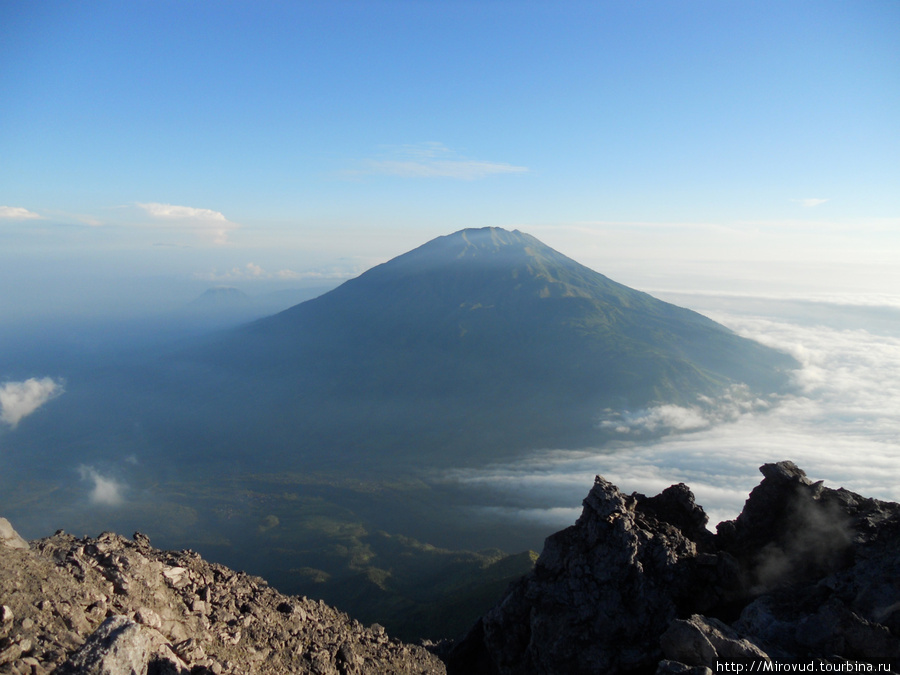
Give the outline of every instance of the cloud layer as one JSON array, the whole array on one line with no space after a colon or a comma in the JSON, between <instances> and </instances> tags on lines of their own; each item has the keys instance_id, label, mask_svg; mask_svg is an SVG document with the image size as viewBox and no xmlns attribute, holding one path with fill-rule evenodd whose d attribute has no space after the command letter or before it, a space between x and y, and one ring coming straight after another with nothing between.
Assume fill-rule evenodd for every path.
<instances>
[{"instance_id":1,"label":"cloud layer","mask_svg":"<svg viewBox=\"0 0 900 675\"><path fill-rule=\"evenodd\" d=\"M496 465L483 470L460 470L448 478L464 485L488 489L516 505L502 509L489 505L494 516L522 517L560 527L572 523L595 475L599 473L625 490L653 494L676 482L687 482L711 517L711 524L737 516L749 491L762 479L757 468L765 462L792 459L815 480L824 479L828 487L844 487L870 497L900 501L900 416L900 325L894 333L796 323L767 316L711 315L742 334L792 353L803 365L796 375L801 394L784 398L771 407L729 397L691 409L663 406L619 419L625 438L641 429L681 431L650 442L624 441L611 448L591 448L578 451L544 451L516 464Z\"/></svg>"},{"instance_id":2,"label":"cloud layer","mask_svg":"<svg viewBox=\"0 0 900 675\"><path fill-rule=\"evenodd\" d=\"M137 206L142 209L153 218L178 223L185 227L198 230L212 234L214 243L219 244L228 243L228 233L238 228L237 224L229 221L222 213L208 209L159 203L138 203Z\"/></svg>"},{"instance_id":3,"label":"cloud layer","mask_svg":"<svg viewBox=\"0 0 900 675\"><path fill-rule=\"evenodd\" d=\"M48 377L40 379L31 378L22 382L7 382L0 385L0 421L15 429L21 419L31 414L52 398L63 392L63 384Z\"/></svg>"},{"instance_id":4,"label":"cloud layer","mask_svg":"<svg viewBox=\"0 0 900 675\"><path fill-rule=\"evenodd\" d=\"M661 405L635 411L615 411L607 408L601 416L597 426L625 436L694 431L709 428L721 423L738 420L743 414L768 409L773 402L754 396L746 385L734 385L717 399L699 395L696 406L680 406L672 404Z\"/></svg>"},{"instance_id":5,"label":"cloud layer","mask_svg":"<svg viewBox=\"0 0 900 675\"><path fill-rule=\"evenodd\" d=\"M0 206L0 219L17 220L22 220L41 219L40 215L22 207Z\"/></svg>"}]
</instances>

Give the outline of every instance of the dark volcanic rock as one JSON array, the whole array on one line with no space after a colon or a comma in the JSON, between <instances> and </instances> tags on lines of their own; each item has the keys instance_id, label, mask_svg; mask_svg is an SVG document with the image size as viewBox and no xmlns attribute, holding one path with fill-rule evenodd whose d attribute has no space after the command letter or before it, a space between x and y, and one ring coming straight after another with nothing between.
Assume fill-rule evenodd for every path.
<instances>
[{"instance_id":1,"label":"dark volcanic rock","mask_svg":"<svg viewBox=\"0 0 900 675\"><path fill-rule=\"evenodd\" d=\"M751 494L739 518L719 525L716 536L705 530L706 517L685 485L672 486L658 496L626 495L600 476L584 502L584 511L574 526L549 537L533 572L513 585L497 606L482 617L466 638L455 645L447 657L449 672L504 674L551 673L645 673L706 672L716 659L900 660L900 505L865 498L842 489L834 490L812 482L791 461L761 466L764 480Z\"/></svg>"},{"instance_id":2,"label":"dark volcanic rock","mask_svg":"<svg viewBox=\"0 0 900 675\"><path fill-rule=\"evenodd\" d=\"M697 545L675 527L638 508L638 499L621 494L614 485L599 477L584 503L584 512L575 525L548 538L533 574L521 581L499 607L482 618L485 643L491 647L499 672L588 672L628 670L659 660L658 647L647 649L677 615L676 599L690 588L687 568L679 561L697 556Z\"/></svg>"},{"instance_id":3,"label":"dark volcanic rock","mask_svg":"<svg viewBox=\"0 0 900 675\"><path fill-rule=\"evenodd\" d=\"M443 674L445 666L425 649L390 639L379 626L367 628L324 603L277 593L261 579L208 562L192 551L168 552L152 548L147 537L136 533L133 542L112 533L82 540L60 532L23 549L0 545L0 673L35 675L56 672L61 675L118 674L163 675L318 673L324 675L352 673Z\"/></svg>"}]
</instances>

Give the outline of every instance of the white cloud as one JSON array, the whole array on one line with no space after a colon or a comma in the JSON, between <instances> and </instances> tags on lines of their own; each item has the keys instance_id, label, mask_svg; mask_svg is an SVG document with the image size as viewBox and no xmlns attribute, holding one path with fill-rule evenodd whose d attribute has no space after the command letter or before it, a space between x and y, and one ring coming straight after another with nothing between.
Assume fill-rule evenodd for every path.
<instances>
[{"instance_id":1,"label":"white cloud","mask_svg":"<svg viewBox=\"0 0 900 675\"><path fill-rule=\"evenodd\" d=\"M519 166L503 163L466 158L447 148L442 143L430 142L416 145L405 145L390 149L382 158L364 160L364 169L347 172L352 175L365 174L378 174L417 178L450 178L464 180L475 180L498 174L523 173L528 171L527 167Z\"/></svg>"},{"instance_id":2,"label":"white cloud","mask_svg":"<svg viewBox=\"0 0 900 675\"><path fill-rule=\"evenodd\" d=\"M22 382L6 382L0 386L0 420L15 429L21 419L31 414L52 398L63 393L63 384L48 377L40 379L31 378Z\"/></svg>"},{"instance_id":3,"label":"white cloud","mask_svg":"<svg viewBox=\"0 0 900 675\"><path fill-rule=\"evenodd\" d=\"M23 220L40 219L41 216L22 207L18 207L0 206L0 219L17 220Z\"/></svg>"},{"instance_id":4,"label":"white cloud","mask_svg":"<svg viewBox=\"0 0 900 675\"><path fill-rule=\"evenodd\" d=\"M184 227L212 234L214 243L219 244L228 243L228 233L240 227L235 223L228 221L222 213L208 209L159 203L138 203L137 205L153 218L180 223Z\"/></svg>"},{"instance_id":5,"label":"white cloud","mask_svg":"<svg viewBox=\"0 0 900 675\"><path fill-rule=\"evenodd\" d=\"M214 271L206 273L195 273L194 277L202 280L219 282L226 281L245 281L252 280L271 279L273 275L267 272L260 266L252 262L249 262L242 267L235 266L231 270L221 273Z\"/></svg>"},{"instance_id":6,"label":"white cloud","mask_svg":"<svg viewBox=\"0 0 900 675\"><path fill-rule=\"evenodd\" d=\"M764 463L788 459L795 462L815 480L823 479L828 487L843 487L866 496L900 502L900 415L900 326L878 332L795 322L763 316L740 316L722 313L711 316L742 334L791 352L803 365L796 375L800 393L783 399L770 407L719 402L695 417L692 409L659 408L628 420L637 428L644 424L688 431L693 423L699 425L694 433L674 433L653 441L619 442L613 447L541 452L517 463L457 471L445 477L455 483L488 489L501 500L523 500L505 512L488 503L486 514L545 521L558 528L572 523L570 508L577 508L591 486L594 475L600 474L626 491L653 494L678 481L689 485L710 516L711 525L738 515L750 490L762 479L757 468ZM713 424L700 428L701 418L716 420ZM860 306L851 314L860 326ZM723 414L721 421L706 411Z\"/></svg>"},{"instance_id":7,"label":"white cloud","mask_svg":"<svg viewBox=\"0 0 900 675\"><path fill-rule=\"evenodd\" d=\"M805 208L812 208L820 205L825 203L829 201L829 199L815 198L807 198L803 199L795 199L791 201L801 204Z\"/></svg>"},{"instance_id":8,"label":"white cloud","mask_svg":"<svg viewBox=\"0 0 900 675\"><path fill-rule=\"evenodd\" d=\"M477 510L479 515L504 520L523 520L550 527L557 527L560 523L571 524L577 519L581 512L581 508L569 507L535 508L524 508L497 506L487 506Z\"/></svg>"},{"instance_id":9,"label":"white cloud","mask_svg":"<svg viewBox=\"0 0 900 675\"><path fill-rule=\"evenodd\" d=\"M82 465L79 470L82 480L87 480L93 483L90 495L90 499L92 503L105 506L116 506L122 504L124 499L122 494L125 488L125 485L111 478L106 477L100 474L94 467Z\"/></svg>"},{"instance_id":10,"label":"white cloud","mask_svg":"<svg viewBox=\"0 0 900 675\"><path fill-rule=\"evenodd\" d=\"M206 209L157 203L139 203L137 205L145 210L146 212L155 217L167 219L190 219L202 221L228 222L222 213Z\"/></svg>"},{"instance_id":11,"label":"white cloud","mask_svg":"<svg viewBox=\"0 0 900 675\"><path fill-rule=\"evenodd\" d=\"M634 411L625 410L621 411L607 410L601 415L598 424L600 428L614 431L620 434L656 434L670 432L694 431L737 419L742 415L755 411L764 410L770 407L771 402L753 395L745 385L734 385L716 400L706 396L699 396L696 405L687 407L670 404L660 405Z\"/></svg>"}]
</instances>

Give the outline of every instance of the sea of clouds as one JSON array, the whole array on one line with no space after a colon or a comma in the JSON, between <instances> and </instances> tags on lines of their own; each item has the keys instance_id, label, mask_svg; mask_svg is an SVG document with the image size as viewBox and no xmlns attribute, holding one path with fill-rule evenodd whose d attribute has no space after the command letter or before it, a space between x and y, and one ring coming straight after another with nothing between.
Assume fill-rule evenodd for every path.
<instances>
[{"instance_id":1,"label":"sea of clouds","mask_svg":"<svg viewBox=\"0 0 900 675\"><path fill-rule=\"evenodd\" d=\"M572 523L581 512L581 501L599 473L625 491L655 494L673 483L685 482L710 515L710 526L738 515L750 490L762 479L757 468L766 462L793 460L814 480L822 480L831 488L843 487L870 497L900 502L900 313L896 306L864 305L846 302L744 301L696 296L690 306L747 337L792 354L802 365L794 374L799 393L768 399L752 398L738 386L716 401L698 400L696 406L661 406L639 411L601 412L599 425L618 430L623 440L610 446L572 451L546 450L519 462L454 472L448 479L507 498L478 509L499 518L528 518L558 528ZM641 432L665 433L661 438L641 441ZM752 305L753 314L741 309Z\"/></svg>"}]
</instances>

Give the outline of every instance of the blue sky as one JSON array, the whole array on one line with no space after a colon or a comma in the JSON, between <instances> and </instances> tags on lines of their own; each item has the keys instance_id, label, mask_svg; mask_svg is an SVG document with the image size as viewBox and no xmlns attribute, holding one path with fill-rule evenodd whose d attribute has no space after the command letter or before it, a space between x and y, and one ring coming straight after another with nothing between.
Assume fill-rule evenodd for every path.
<instances>
[{"instance_id":1,"label":"blue sky","mask_svg":"<svg viewBox=\"0 0 900 675\"><path fill-rule=\"evenodd\" d=\"M145 284L182 299L213 283L276 285L353 274L439 235L474 225L519 228L611 277L645 289L818 293L845 292L899 294L900 280L900 3L890 1L820 2L303 2L11 2L0 3L0 280L6 289L0 311L37 312L48 297L85 296L106 303Z\"/></svg>"}]
</instances>

